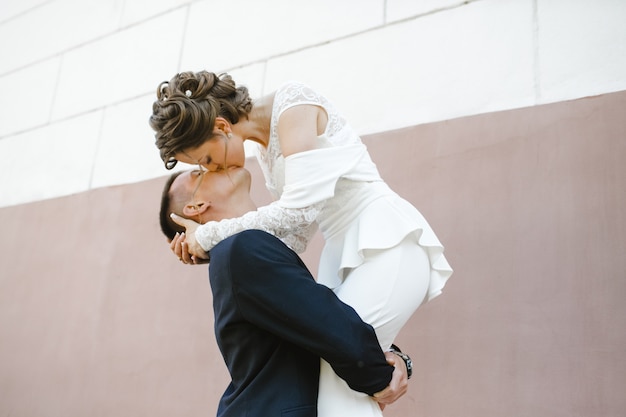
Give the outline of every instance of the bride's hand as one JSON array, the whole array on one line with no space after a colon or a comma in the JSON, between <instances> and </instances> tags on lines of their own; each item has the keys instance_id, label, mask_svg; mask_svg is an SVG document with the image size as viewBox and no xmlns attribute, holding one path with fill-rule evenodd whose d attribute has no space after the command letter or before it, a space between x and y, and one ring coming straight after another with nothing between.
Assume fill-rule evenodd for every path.
<instances>
[{"instance_id":1,"label":"bride's hand","mask_svg":"<svg viewBox=\"0 0 626 417\"><path fill-rule=\"evenodd\" d=\"M170 247L174 254L185 264L194 264L207 263L209 259L209 256L199 244L195 238L195 231L200 224L192 220L183 218L172 213L171 216L172 220L186 229L187 231L181 234L177 233L170 245Z\"/></svg>"}]
</instances>

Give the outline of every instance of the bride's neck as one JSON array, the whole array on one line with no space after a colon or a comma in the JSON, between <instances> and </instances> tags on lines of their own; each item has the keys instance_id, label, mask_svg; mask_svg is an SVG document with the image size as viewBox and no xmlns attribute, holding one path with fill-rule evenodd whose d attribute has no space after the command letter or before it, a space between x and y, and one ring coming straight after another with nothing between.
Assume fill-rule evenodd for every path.
<instances>
[{"instance_id":1,"label":"bride's neck","mask_svg":"<svg viewBox=\"0 0 626 417\"><path fill-rule=\"evenodd\" d=\"M268 146L270 135L271 118L274 94L270 94L254 101L252 109L248 117L250 123L251 133L248 138L255 141L266 147Z\"/></svg>"}]
</instances>

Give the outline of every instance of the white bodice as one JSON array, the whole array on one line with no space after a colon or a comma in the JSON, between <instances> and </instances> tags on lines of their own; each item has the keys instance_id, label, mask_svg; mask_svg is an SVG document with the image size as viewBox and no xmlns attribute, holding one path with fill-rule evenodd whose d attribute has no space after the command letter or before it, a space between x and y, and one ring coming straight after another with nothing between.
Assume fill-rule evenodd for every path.
<instances>
[{"instance_id":1,"label":"white bodice","mask_svg":"<svg viewBox=\"0 0 626 417\"><path fill-rule=\"evenodd\" d=\"M341 178L357 181L381 181L379 174L360 138L347 122L327 99L302 83L290 82L278 89L275 95L271 119L270 134L267 149L259 146L257 156L265 178L266 186L276 201L238 218L206 223L197 229L196 237L203 249L208 250L225 238L240 231L253 228L267 231L280 238L298 253L303 252L317 228L316 220L327 200L334 196L336 183ZM292 155L287 158L283 157L278 136L278 121L282 113L293 106L306 104L320 106L327 112L328 122L324 133L318 137L319 141L318 149Z\"/></svg>"}]
</instances>

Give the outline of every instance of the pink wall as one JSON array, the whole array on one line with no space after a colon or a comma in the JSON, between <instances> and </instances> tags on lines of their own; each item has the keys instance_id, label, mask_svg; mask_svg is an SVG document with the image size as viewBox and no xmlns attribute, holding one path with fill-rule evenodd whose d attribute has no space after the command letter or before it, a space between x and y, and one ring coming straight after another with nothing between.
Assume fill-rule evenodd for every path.
<instances>
[{"instance_id":1,"label":"pink wall","mask_svg":"<svg viewBox=\"0 0 626 417\"><path fill-rule=\"evenodd\" d=\"M417 312L397 340L414 357L416 373L407 396L387 409L386 416L534 416L621 416L626 408L626 302L626 167L626 91L582 100L476 116L381 133L364 138L387 182L421 209L440 237L455 271L443 295ZM184 266L171 255L156 221L163 178L137 184L108 188L42 202L0 209L2 271L0 275L0 415L17 417L124 416L211 416L228 377L214 342L210 291L205 268ZM319 237L304 258L314 271L320 244ZM268 201L258 175L254 194L259 202Z\"/></svg>"}]
</instances>

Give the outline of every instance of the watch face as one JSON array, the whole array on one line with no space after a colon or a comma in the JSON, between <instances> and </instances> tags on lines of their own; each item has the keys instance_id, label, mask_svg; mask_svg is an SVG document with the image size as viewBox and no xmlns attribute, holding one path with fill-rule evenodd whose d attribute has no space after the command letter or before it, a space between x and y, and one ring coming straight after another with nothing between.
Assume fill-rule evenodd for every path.
<instances>
[{"instance_id":1,"label":"watch face","mask_svg":"<svg viewBox=\"0 0 626 417\"><path fill-rule=\"evenodd\" d=\"M400 357L405 363L405 364L407 371L407 379L411 377L412 373L412 361L410 357L404 353L400 351L399 350L395 345L392 345L393 350L391 351Z\"/></svg>"}]
</instances>

